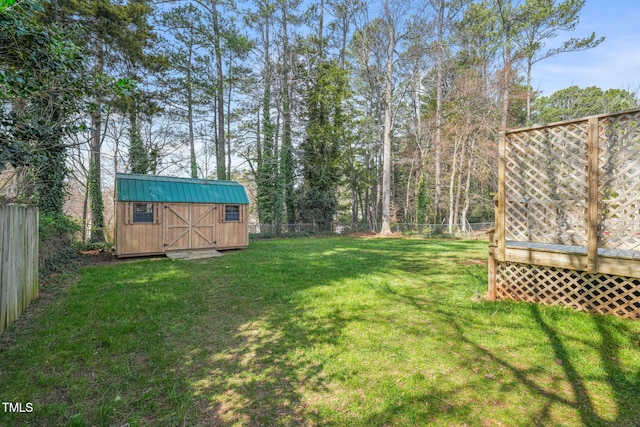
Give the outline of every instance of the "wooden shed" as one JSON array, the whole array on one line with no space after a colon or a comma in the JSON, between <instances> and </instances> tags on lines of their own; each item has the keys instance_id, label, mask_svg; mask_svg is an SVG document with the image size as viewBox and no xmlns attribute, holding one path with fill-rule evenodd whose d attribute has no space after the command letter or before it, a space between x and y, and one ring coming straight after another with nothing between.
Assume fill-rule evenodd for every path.
<instances>
[{"instance_id":1,"label":"wooden shed","mask_svg":"<svg viewBox=\"0 0 640 427\"><path fill-rule=\"evenodd\" d=\"M231 181L210 180L131 174L116 174L116 254L120 257L159 254L175 251L244 248L248 246L248 199L245 189L241 184Z\"/></svg>"},{"instance_id":2,"label":"wooden shed","mask_svg":"<svg viewBox=\"0 0 640 427\"><path fill-rule=\"evenodd\" d=\"M489 298L521 300L552 305L563 305L586 311L640 319L640 109L590 117L523 129L510 130L503 133L499 144L499 173L495 237L491 237L489 264Z\"/></svg>"}]
</instances>

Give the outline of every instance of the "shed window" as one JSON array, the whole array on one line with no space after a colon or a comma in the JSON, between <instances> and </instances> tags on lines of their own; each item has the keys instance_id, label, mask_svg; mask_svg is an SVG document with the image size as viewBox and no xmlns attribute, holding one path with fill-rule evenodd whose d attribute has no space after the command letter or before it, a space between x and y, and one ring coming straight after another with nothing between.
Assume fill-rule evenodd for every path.
<instances>
[{"instance_id":1,"label":"shed window","mask_svg":"<svg viewBox=\"0 0 640 427\"><path fill-rule=\"evenodd\" d=\"M225 205L225 222L240 222L240 206L238 205Z\"/></svg>"},{"instance_id":2,"label":"shed window","mask_svg":"<svg viewBox=\"0 0 640 427\"><path fill-rule=\"evenodd\" d=\"M154 218L153 215L153 203L133 203L133 223L153 223Z\"/></svg>"}]
</instances>

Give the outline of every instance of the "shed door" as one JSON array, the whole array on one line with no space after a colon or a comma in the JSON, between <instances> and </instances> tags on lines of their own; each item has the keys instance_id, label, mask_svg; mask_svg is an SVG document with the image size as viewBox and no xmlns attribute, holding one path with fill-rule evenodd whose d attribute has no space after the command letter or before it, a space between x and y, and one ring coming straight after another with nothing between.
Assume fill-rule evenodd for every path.
<instances>
[{"instance_id":1,"label":"shed door","mask_svg":"<svg viewBox=\"0 0 640 427\"><path fill-rule=\"evenodd\" d=\"M174 250L207 249L216 247L215 234L215 212L216 208L214 205L192 204L164 204L165 215L164 246L165 250Z\"/></svg>"},{"instance_id":2,"label":"shed door","mask_svg":"<svg viewBox=\"0 0 640 427\"><path fill-rule=\"evenodd\" d=\"M191 249L210 248L216 248L215 225L216 214L215 216L216 207L212 205L201 205L195 204L191 206L191 216L192 220L191 225Z\"/></svg>"}]
</instances>

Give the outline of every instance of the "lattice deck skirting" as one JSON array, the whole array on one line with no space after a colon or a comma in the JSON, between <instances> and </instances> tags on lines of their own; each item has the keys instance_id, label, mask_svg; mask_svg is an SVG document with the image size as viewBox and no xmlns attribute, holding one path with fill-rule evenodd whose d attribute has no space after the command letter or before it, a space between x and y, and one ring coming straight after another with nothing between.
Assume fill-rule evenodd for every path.
<instances>
[{"instance_id":1,"label":"lattice deck skirting","mask_svg":"<svg viewBox=\"0 0 640 427\"><path fill-rule=\"evenodd\" d=\"M496 279L496 298L539 303L549 305L558 305L571 307L583 311L605 314L611 314L627 318L640 319L640 279L602 274L594 274L582 271L516 263L504 262L497 264Z\"/></svg>"},{"instance_id":2,"label":"lattice deck skirting","mask_svg":"<svg viewBox=\"0 0 640 427\"><path fill-rule=\"evenodd\" d=\"M498 190L496 200L496 233L490 236L488 299L513 299L545 304L569 306L581 310L636 319L640 318L640 108L626 111L582 118L501 132L498 148Z\"/></svg>"}]
</instances>

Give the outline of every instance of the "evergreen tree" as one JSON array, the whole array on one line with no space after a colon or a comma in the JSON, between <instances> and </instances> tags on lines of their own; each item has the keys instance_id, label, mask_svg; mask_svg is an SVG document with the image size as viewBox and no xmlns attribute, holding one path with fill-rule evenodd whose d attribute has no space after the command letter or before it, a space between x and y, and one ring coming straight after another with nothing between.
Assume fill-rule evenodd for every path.
<instances>
[{"instance_id":1,"label":"evergreen tree","mask_svg":"<svg viewBox=\"0 0 640 427\"><path fill-rule=\"evenodd\" d=\"M559 31L573 31L579 22L579 13L585 4L585 0L566 0L558 4L553 0L526 0L520 6L518 13L520 17L515 41L525 59L524 63L525 69L527 93L527 122L531 122L531 105L532 93L531 89L532 73L532 68L535 63L562 53L571 52L594 48L604 41L604 37L596 38L594 31L590 36L582 38L572 38L564 42L560 47L544 51L545 42L556 37Z\"/></svg>"},{"instance_id":2,"label":"evergreen tree","mask_svg":"<svg viewBox=\"0 0 640 427\"><path fill-rule=\"evenodd\" d=\"M320 63L316 71L316 77L307 94L307 107L308 123L305 134L305 139L301 146L304 181L300 204L300 213L302 221L316 224L320 230L329 231L337 210L337 189L341 175L339 167L341 151L345 145L345 128L348 124L344 111L344 107L348 94L346 73L335 61Z\"/></svg>"},{"instance_id":3,"label":"evergreen tree","mask_svg":"<svg viewBox=\"0 0 640 427\"><path fill-rule=\"evenodd\" d=\"M211 60L203 52L209 42L202 36L208 31L204 21L204 16L201 10L191 4L178 6L162 13L159 23L171 37L171 41L166 42L167 46L165 52L171 64L171 69L163 77L167 94L166 102L173 106L170 113L186 121L188 143L190 152L189 163L190 178L198 178L198 165L196 155L196 126L197 116L203 114L204 106L208 104L208 99L205 95L206 81L206 69L205 64Z\"/></svg>"},{"instance_id":4,"label":"evergreen tree","mask_svg":"<svg viewBox=\"0 0 640 427\"><path fill-rule=\"evenodd\" d=\"M532 119L537 123L542 124L573 119L593 115L609 113L636 108L640 105L637 95L628 91L620 89L609 89L605 91L597 87L580 88L576 85L557 91L547 97L543 96L536 99L532 106Z\"/></svg>"}]
</instances>

